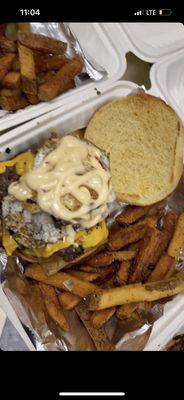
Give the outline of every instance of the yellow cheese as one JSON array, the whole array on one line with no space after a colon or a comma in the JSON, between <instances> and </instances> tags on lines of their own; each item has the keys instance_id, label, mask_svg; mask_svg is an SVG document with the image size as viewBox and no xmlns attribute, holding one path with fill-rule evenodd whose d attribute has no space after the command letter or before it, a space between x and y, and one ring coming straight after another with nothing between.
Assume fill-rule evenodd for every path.
<instances>
[{"instance_id":1,"label":"yellow cheese","mask_svg":"<svg viewBox=\"0 0 184 400\"><path fill-rule=\"evenodd\" d=\"M87 231L81 231L75 234L75 243L82 245L85 249L93 248L94 247L102 242L107 239L108 235L108 230L106 226L105 221L103 221L103 222ZM62 240L54 244L47 244L46 247L42 248L32 249L28 249L24 250L25 254L38 257L47 258L49 257L56 252L65 248L69 247L70 243L66 240L62 241Z\"/></svg>"},{"instance_id":2,"label":"yellow cheese","mask_svg":"<svg viewBox=\"0 0 184 400\"><path fill-rule=\"evenodd\" d=\"M19 247L15 240L14 241L13 237L9 234L10 233L4 230L3 232L2 239L2 243L7 255L10 256L11 256L16 249L18 247Z\"/></svg>"},{"instance_id":3,"label":"yellow cheese","mask_svg":"<svg viewBox=\"0 0 184 400\"><path fill-rule=\"evenodd\" d=\"M0 162L0 173L6 172L5 171L7 166L8 167L15 166L16 168L16 173L21 176L23 175L31 169L33 164L34 158L34 157L33 153L29 150L28 151L21 154L10 160Z\"/></svg>"}]
</instances>

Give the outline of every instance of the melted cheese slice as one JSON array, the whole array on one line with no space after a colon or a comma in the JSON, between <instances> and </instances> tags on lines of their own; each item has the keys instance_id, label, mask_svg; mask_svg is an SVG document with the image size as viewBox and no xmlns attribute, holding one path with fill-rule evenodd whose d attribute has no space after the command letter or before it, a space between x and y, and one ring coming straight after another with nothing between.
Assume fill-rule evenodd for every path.
<instances>
[{"instance_id":1,"label":"melted cheese slice","mask_svg":"<svg viewBox=\"0 0 184 400\"><path fill-rule=\"evenodd\" d=\"M87 231L80 231L75 234L75 243L84 247L84 249L89 249L94 247L102 242L107 239L108 235L108 230L104 221L99 224L99 225L92 228ZM43 248L28 249L24 250L25 254L38 257L47 258L54 254L54 253L58 251L66 248L70 246L70 242L66 240L60 241L54 244L48 244ZM7 255L12 255L18 246L16 242L8 232L3 232L3 247L5 248Z\"/></svg>"},{"instance_id":2,"label":"melted cheese slice","mask_svg":"<svg viewBox=\"0 0 184 400\"><path fill-rule=\"evenodd\" d=\"M4 173L6 169L6 167L10 167L15 166L16 170L16 173L21 176L28 172L32 167L33 165L34 157L33 153L29 150L29 151L23 153L10 160L0 162L0 173Z\"/></svg>"},{"instance_id":3,"label":"melted cheese slice","mask_svg":"<svg viewBox=\"0 0 184 400\"><path fill-rule=\"evenodd\" d=\"M7 256L11 256L13 253L19 246L13 238L9 233L9 232L4 230L3 232L2 239L2 243L7 255Z\"/></svg>"}]
</instances>

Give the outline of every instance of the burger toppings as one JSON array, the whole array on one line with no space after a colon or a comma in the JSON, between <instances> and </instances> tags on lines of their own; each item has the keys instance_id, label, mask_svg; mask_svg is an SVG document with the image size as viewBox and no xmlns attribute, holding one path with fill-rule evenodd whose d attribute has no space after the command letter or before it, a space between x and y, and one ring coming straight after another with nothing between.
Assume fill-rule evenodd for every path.
<instances>
[{"instance_id":1,"label":"burger toppings","mask_svg":"<svg viewBox=\"0 0 184 400\"><path fill-rule=\"evenodd\" d=\"M114 195L110 181L110 172L106 158L100 150L94 146L73 136L64 136L58 143L58 147L47 154L38 166L34 167L21 177L18 181L11 183L8 190L9 194L14 196L18 200L24 202L36 195L36 200L41 210L51 215L57 219L65 221L69 221L71 225L77 224L80 229L86 229L94 226L105 218L108 212L108 204L114 200Z\"/></svg>"}]
</instances>

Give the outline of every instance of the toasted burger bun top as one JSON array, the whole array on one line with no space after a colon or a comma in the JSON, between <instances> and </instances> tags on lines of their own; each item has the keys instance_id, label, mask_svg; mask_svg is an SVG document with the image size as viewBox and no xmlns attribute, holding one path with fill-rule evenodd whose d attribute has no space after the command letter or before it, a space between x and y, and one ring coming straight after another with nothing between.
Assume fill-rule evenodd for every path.
<instances>
[{"instance_id":1,"label":"toasted burger bun top","mask_svg":"<svg viewBox=\"0 0 184 400\"><path fill-rule=\"evenodd\" d=\"M177 185L182 174L183 166L183 153L184 131L176 112L162 100L153 96L142 93L133 95L113 101L100 108L91 119L85 133L85 138L110 154L110 162L112 177L112 185L118 199L131 204L140 205L147 205L155 203L163 199L171 193Z\"/></svg>"}]
</instances>

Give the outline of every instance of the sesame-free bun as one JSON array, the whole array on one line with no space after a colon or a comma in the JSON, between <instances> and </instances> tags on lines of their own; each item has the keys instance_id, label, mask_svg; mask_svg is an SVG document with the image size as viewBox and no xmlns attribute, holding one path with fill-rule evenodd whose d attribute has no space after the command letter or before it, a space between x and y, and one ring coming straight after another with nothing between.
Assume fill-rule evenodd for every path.
<instances>
[{"instance_id":1,"label":"sesame-free bun","mask_svg":"<svg viewBox=\"0 0 184 400\"><path fill-rule=\"evenodd\" d=\"M137 93L111 102L103 106L94 114L89 123L85 132L85 138L109 154L112 177L112 184L118 200L137 205L149 205L157 202L168 196L176 187L182 174L183 168L183 155L184 131L178 116L172 108L159 98L143 93Z\"/></svg>"}]
</instances>

